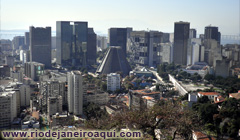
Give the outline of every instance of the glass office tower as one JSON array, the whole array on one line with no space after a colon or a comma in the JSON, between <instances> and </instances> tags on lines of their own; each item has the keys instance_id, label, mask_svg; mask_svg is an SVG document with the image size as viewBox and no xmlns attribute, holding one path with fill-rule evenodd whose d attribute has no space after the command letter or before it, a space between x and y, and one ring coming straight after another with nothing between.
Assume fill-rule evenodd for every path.
<instances>
[{"instance_id":1,"label":"glass office tower","mask_svg":"<svg viewBox=\"0 0 240 140\"><path fill-rule=\"evenodd\" d=\"M59 64L63 66L64 67L84 67L86 66L87 58L87 49L88 23L86 22L79 22L61 21L57 21L56 29L56 33L57 57L57 64Z\"/></svg>"}]
</instances>

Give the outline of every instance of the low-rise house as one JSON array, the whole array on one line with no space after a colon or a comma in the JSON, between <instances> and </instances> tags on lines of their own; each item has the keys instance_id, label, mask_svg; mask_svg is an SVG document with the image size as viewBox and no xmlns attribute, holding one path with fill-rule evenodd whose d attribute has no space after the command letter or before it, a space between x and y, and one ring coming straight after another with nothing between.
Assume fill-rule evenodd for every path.
<instances>
[{"instance_id":1,"label":"low-rise house","mask_svg":"<svg viewBox=\"0 0 240 140\"><path fill-rule=\"evenodd\" d=\"M200 97L207 96L209 100L214 100L216 96L217 97L221 95L220 94L216 92L198 92L198 97Z\"/></svg>"}]
</instances>

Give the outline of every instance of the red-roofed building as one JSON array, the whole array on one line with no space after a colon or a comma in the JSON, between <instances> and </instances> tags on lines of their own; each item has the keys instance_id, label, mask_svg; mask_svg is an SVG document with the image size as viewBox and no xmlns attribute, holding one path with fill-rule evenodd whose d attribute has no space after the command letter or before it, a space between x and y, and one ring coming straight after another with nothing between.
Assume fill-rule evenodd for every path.
<instances>
[{"instance_id":1,"label":"red-roofed building","mask_svg":"<svg viewBox=\"0 0 240 140\"><path fill-rule=\"evenodd\" d=\"M217 96L219 97L215 97L214 102L215 103L221 103L225 101L225 100L226 99L221 96Z\"/></svg>"},{"instance_id":2,"label":"red-roofed building","mask_svg":"<svg viewBox=\"0 0 240 140\"><path fill-rule=\"evenodd\" d=\"M206 96L210 99L208 100L213 100L217 97L221 95L220 94L216 92L198 92L198 97Z\"/></svg>"},{"instance_id":3,"label":"red-roofed building","mask_svg":"<svg viewBox=\"0 0 240 140\"><path fill-rule=\"evenodd\" d=\"M140 90L134 90L130 91L129 96L129 102L130 108L140 109L141 110L143 108L150 108L155 104L155 100L159 100L160 98L160 92L150 91L152 90L147 89L144 89Z\"/></svg>"}]
</instances>

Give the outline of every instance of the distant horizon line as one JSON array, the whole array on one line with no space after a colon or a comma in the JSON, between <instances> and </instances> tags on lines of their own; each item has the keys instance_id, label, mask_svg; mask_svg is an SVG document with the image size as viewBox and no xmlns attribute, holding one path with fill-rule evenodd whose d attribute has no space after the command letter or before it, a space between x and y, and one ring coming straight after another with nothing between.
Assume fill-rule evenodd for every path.
<instances>
[{"instance_id":1,"label":"distant horizon line","mask_svg":"<svg viewBox=\"0 0 240 140\"><path fill-rule=\"evenodd\" d=\"M4 32L24 32L22 33L27 32L29 32L29 30L25 29L2 29L1 28L0 33L2 36L1 32L3 31ZM108 35L108 33L104 33L101 31L96 31L94 32L98 35ZM220 36L240 36L240 34L226 34L228 35L223 34ZM132 30L135 31L160 31L158 30ZM54 34L56 34L56 30L54 30L50 31ZM159 32L168 33L175 33L173 32L165 32L161 31ZM196 35L200 35L205 33L199 33ZM18 35L22 35L20 34L15 34ZM115 27L113 28L117 28L119 27ZM122 28L124 27L120 27L118 28ZM49 27L51 27L50 25Z\"/></svg>"}]
</instances>

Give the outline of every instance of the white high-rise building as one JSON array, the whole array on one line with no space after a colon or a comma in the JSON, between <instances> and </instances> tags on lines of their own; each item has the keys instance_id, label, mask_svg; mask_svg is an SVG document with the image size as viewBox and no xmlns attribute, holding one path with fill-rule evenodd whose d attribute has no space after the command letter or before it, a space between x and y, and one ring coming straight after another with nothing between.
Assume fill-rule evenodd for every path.
<instances>
[{"instance_id":1,"label":"white high-rise building","mask_svg":"<svg viewBox=\"0 0 240 140\"><path fill-rule=\"evenodd\" d=\"M0 93L0 128L5 128L10 127L11 123L14 119L16 116L17 118L17 95L15 91L11 91L7 92L4 92Z\"/></svg>"},{"instance_id":2,"label":"white high-rise building","mask_svg":"<svg viewBox=\"0 0 240 140\"><path fill-rule=\"evenodd\" d=\"M165 62L170 64L172 61L171 62L172 58L171 60L172 53L173 45L172 43L160 43L160 48L158 54L160 57L160 63L165 63Z\"/></svg>"},{"instance_id":3,"label":"white high-rise building","mask_svg":"<svg viewBox=\"0 0 240 140\"><path fill-rule=\"evenodd\" d=\"M83 81L82 75L80 71L72 71L70 72L69 72L67 76L68 76L68 111L76 115L82 115L83 113L83 94L84 90Z\"/></svg>"},{"instance_id":4,"label":"white high-rise building","mask_svg":"<svg viewBox=\"0 0 240 140\"><path fill-rule=\"evenodd\" d=\"M107 90L116 91L114 90L120 89L120 74L112 73L108 74L107 75Z\"/></svg>"},{"instance_id":5,"label":"white high-rise building","mask_svg":"<svg viewBox=\"0 0 240 140\"><path fill-rule=\"evenodd\" d=\"M22 63L25 63L24 59L24 55L25 51L24 50L20 50L20 61L22 61Z\"/></svg>"}]
</instances>

